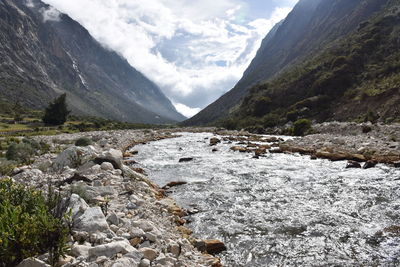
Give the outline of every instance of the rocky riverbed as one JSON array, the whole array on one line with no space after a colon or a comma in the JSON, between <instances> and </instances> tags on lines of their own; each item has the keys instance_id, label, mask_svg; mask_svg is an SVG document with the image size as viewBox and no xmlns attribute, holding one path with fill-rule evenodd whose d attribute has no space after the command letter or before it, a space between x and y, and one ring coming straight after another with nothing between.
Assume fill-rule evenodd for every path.
<instances>
[{"instance_id":1,"label":"rocky riverbed","mask_svg":"<svg viewBox=\"0 0 400 267\"><path fill-rule=\"evenodd\" d=\"M69 243L71 249L67 256L59 261L58 266L68 267L77 266L99 267L148 266L220 266L219 259L198 250L192 244L201 245L206 252L219 242L213 240L195 240L190 236L191 231L184 226L185 221L181 217L185 215L185 211L176 205L174 200L163 195L162 191L144 175L129 166L133 161L131 153L124 153L126 148L141 143L175 137L172 133L165 131L124 131L94 132L78 134L36 137L36 139L47 142L54 153L49 153L36 158L33 164L15 169L12 180L46 191L49 183L63 193L73 193L67 200L72 211L72 235ZM49 266L45 263L48 255L46 254L33 259L27 259L18 266ZM88 137L94 141L92 145L81 147L73 145L74 141L83 136Z\"/></svg>"}]
</instances>

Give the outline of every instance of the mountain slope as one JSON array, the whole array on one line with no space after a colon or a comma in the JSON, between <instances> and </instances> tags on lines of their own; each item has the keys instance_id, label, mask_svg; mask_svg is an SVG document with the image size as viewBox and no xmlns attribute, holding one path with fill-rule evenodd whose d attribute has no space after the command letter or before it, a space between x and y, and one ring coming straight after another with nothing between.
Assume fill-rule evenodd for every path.
<instances>
[{"instance_id":1,"label":"mountain slope","mask_svg":"<svg viewBox=\"0 0 400 267\"><path fill-rule=\"evenodd\" d=\"M157 86L129 65L127 61L114 52L108 50L103 47L79 24L66 15L55 12L53 8L37 0L30 1L20 0L2 0L0 4L0 55L3 59L0 68L0 96L10 101L18 101L31 108L43 108L53 98L61 93L66 92L68 96L69 104L74 112L79 114L103 117L123 121L149 123L163 123L184 120L183 116L176 111L172 104L163 94Z\"/></svg>"},{"instance_id":2,"label":"mountain slope","mask_svg":"<svg viewBox=\"0 0 400 267\"><path fill-rule=\"evenodd\" d=\"M322 49L326 47L339 38L345 36L356 29L361 22L369 18L386 4L389 0L300 0L285 20L263 42L256 56L244 74L242 78L234 88L194 117L184 123L188 125L206 124L227 116L232 110L232 108L239 104L243 97L247 95L250 88L258 83L277 76L288 68L309 58Z\"/></svg>"},{"instance_id":3,"label":"mountain slope","mask_svg":"<svg viewBox=\"0 0 400 267\"><path fill-rule=\"evenodd\" d=\"M224 123L227 127L238 128L256 126L270 127L303 118L314 119L318 121L337 120L374 121L379 119L384 122L400 121L400 4L397 0L387 1L386 6L368 20L360 24L357 29L343 38L334 42L329 46L303 62L289 68L276 77L252 87L249 93L228 119Z\"/></svg>"}]
</instances>

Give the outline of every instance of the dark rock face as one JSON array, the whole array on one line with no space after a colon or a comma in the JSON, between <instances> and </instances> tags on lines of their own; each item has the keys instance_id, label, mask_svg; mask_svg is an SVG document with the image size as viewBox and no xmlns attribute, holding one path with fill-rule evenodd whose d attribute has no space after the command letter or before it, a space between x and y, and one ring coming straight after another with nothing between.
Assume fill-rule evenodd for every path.
<instances>
[{"instance_id":1,"label":"dark rock face","mask_svg":"<svg viewBox=\"0 0 400 267\"><path fill-rule=\"evenodd\" d=\"M97 116L124 121L150 123L164 123L184 120L183 116L176 111L172 104L154 83L130 66L128 62L115 53L104 48L78 23L65 14L61 14L51 20L44 20L44 12L51 7L38 0L28 2L24 0L2 0L0 4L0 56L2 60L0 67L0 97L11 102L17 101L31 108L43 108L52 98L66 91L69 104L73 111L78 114Z\"/></svg>"},{"instance_id":2,"label":"dark rock face","mask_svg":"<svg viewBox=\"0 0 400 267\"><path fill-rule=\"evenodd\" d=\"M300 0L285 20L277 24L270 32L263 41L261 46L256 56L244 74L242 78L235 87L199 113L190 119L184 122L185 125L202 125L209 124L217 120L225 117L229 115L231 109L240 103L243 98L248 94L251 87L267 80L281 73L291 67L315 55L315 53L330 45L336 40L348 34L354 30L364 21L386 4L390 0L373 0L369 1L355 0Z\"/></svg>"}]
</instances>

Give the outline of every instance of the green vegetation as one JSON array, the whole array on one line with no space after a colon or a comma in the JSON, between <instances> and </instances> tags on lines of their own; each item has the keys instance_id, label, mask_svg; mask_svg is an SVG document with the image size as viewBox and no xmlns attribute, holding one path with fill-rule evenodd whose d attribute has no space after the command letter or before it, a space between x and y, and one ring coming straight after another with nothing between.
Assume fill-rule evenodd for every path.
<instances>
[{"instance_id":1,"label":"green vegetation","mask_svg":"<svg viewBox=\"0 0 400 267\"><path fill-rule=\"evenodd\" d=\"M66 219L65 215L66 207L61 206L61 197L54 193L50 188L47 198L39 191L14 183L10 179L0 180L0 267L16 266L21 261L26 258L40 255L48 252L50 264L55 266L60 256L64 255L67 249L67 241L69 233L69 227L65 224Z\"/></svg>"},{"instance_id":2,"label":"green vegetation","mask_svg":"<svg viewBox=\"0 0 400 267\"><path fill-rule=\"evenodd\" d=\"M336 120L382 122L400 122L400 109L398 103L400 103L400 51L399 46L400 26L400 12L389 5L384 11L368 21L361 24L358 29L342 39L336 41L307 60L293 66L278 76L251 88L241 104L233 110L229 117L219 121L216 125L232 129L238 129L257 126L270 127L309 118L317 121ZM396 0L391 3L395 8ZM371 113L370 109L377 111Z\"/></svg>"},{"instance_id":3,"label":"green vegetation","mask_svg":"<svg viewBox=\"0 0 400 267\"><path fill-rule=\"evenodd\" d=\"M46 109L43 118L43 122L48 125L60 125L64 124L67 120L67 118L71 111L68 110L66 100L66 94L64 93L53 101L49 105Z\"/></svg>"},{"instance_id":4,"label":"green vegetation","mask_svg":"<svg viewBox=\"0 0 400 267\"><path fill-rule=\"evenodd\" d=\"M312 129L311 125L312 125L311 121L307 119L299 119L301 120L297 120L294 124L293 131L293 135L297 136L301 136L305 135Z\"/></svg>"},{"instance_id":5,"label":"green vegetation","mask_svg":"<svg viewBox=\"0 0 400 267\"><path fill-rule=\"evenodd\" d=\"M80 138L75 141L75 145L78 146L88 146L92 144L92 140L90 138L86 137L82 137Z\"/></svg>"},{"instance_id":6,"label":"green vegetation","mask_svg":"<svg viewBox=\"0 0 400 267\"><path fill-rule=\"evenodd\" d=\"M5 156L7 160L14 161L20 163L30 163L31 159L34 155L39 155L45 153L49 151L49 145L43 142L39 143L33 139L24 138L21 143L19 139L15 139L15 138L10 140L19 140L12 142L8 147Z\"/></svg>"}]
</instances>

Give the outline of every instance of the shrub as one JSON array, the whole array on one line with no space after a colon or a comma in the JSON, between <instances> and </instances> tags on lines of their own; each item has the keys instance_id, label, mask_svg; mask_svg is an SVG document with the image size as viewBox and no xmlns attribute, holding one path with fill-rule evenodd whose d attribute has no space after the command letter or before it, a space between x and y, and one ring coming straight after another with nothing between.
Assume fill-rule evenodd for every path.
<instances>
[{"instance_id":1,"label":"shrub","mask_svg":"<svg viewBox=\"0 0 400 267\"><path fill-rule=\"evenodd\" d=\"M299 111L297 110L291 110L293 111L289 111L286 115L287 121L291 121L293 122L297 120L299 115Z\"/></svg>"},{"instance_id":2,"label":"shrub","mask_svg":"<svg viewBox=\"0 0 400 267\"><path fill-rule=\"evenodd\" d=\"M270 109L271 99L268 97L261 97L257 99L256 99L253 106L252 111L252 115L257 116L255 117L260 117L266 114Z\"/></svg>"},{"instance_id":3,"label":"shrub","mask_svg":"<svg viewBox=\"0 0 400 267\"><path fill-rule=\"evenodd\" d=\"M311 126L312 125L310 120L306 119L299 119L301 120L297 120L294 124L293 130L293 134L296 136L302 136L306 134L312 129Z\"/></svg>"},{"instance_id":4,"label":"shrub","mask_svg":"<svg viewBox=\"0 0 400 267\"><path fill-rule=\"evenodd\" d=\"M276 114L271 113L266 115L263 118L263 126L267 128L271 128L276 126L278 125L280 121L280 117Z\"/></svg>"},{"instance_id":5,"label":"shrub","mask_svg":"<svg viewBox=\"0 0 400 267\"><path fill-rule=\"evenodd\" d=\"M86 137L80 137L82 138L77 139L75 143L76 146L88 146L92 144L92 140L90 138Z\"/></svg>"},{"instance_id":6,"label":"shrub","mask_svg":"<svg viewBox=\"0 0 400 267\"><path fill-rule=\"evenodd\" d=\"M378 121L379 117L379 115L374 112L370 110L370 112L369 110L365 116L364 122L370 122L374 124Z\"/></svg>"},{"instance_id":7,"label":"shrub","mask_svg":"<svg viewBox=\"0 0 400 267\"><path fill-rule=\"evenodd\" d=\"M29 163L32 156L33 156L35 152L31 145L26 143L22 143L16 144L18 143L12 143L8 148L8 149L6 153L6 158L9 160L16 161L22 163Z\"/></svg>"},{"instance_id":8,"label":"shrub","mask_svg":"<svg viewBox=\"0 0 400 267\"><path fill-rule=\"evenodd\" d=\"M66 209L60 207L61 198L49 191L47 200L41 192L15 183L8 179L0 181L0 267L15 266L25 258L32 257L49 252L49 263L54 266L60 256L64 256L69 232L68 228L63 220L64 213L59 211Z\"/></svg>"},{"instance_id":9,"label":"shrub","mask_svg":"<svg viewBox=\"0 0 400 267\"><path fill-rule=\"evenodd\" d=\"M13 161L6 160L2 159L4 160L0 160L0 177L4 176L8 176L12 174L12 172L17 165L17 163Z\"/></svg>"},{"instance_id":10,"label":"shrub","mask_svg":"<svg viewBox=\"0 0 400 267\"><path fill-rule=\"evenodd\" d=\"M66 94L63 94L57 98L52 102L49 105L45 110L45 113L42 119L45 124L52 125L61 125L65 123L70 112L67 107L66 100Z\"/></svg>"}]
</instances>

